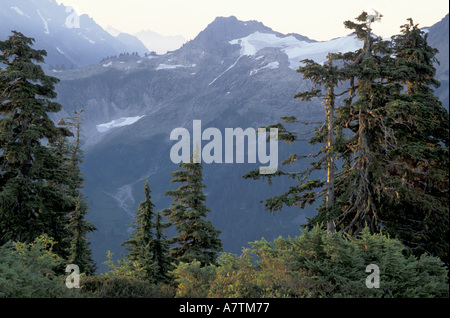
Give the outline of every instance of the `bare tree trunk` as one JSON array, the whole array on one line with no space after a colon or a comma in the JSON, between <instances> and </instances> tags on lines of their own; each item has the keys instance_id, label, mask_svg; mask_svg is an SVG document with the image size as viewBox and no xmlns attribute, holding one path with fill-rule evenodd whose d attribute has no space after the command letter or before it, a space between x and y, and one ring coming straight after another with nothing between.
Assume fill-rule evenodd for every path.
<instances>
[{"instance_id":1,"label":"bare tree trunk","mask_svg":"<svg viewBox=\"0 0 450 318\"><path fill-rule=\"evenodd\" d=\"M333 152L334 132L334 105L335 99L333 77L332 72L332 60L330 52L328 55L328 66L330 71L331 77L329 83L327 95L326 100L326 118L328 126L327 147L327 194L326 198L327 220L327 232L335 232L335 225L330 215L329 214L329 210L334 203L334 193L335 171L334 156Z\"/></svg>"}]
</instances>

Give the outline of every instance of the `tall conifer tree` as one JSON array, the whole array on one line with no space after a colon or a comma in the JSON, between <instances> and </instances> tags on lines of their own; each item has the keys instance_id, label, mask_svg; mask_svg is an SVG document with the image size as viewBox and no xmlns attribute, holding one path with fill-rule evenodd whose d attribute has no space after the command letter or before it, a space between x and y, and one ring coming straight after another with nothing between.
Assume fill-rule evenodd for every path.
<instances>
[{"instance_id":1,"label":"tall conifer tree","mask_svg":"<svg viewBox=\"0 0 450 318\"><path fill-rule=\"evenodd\" d=\"M144 186L144 192L145 198L139 205L138 209L135 213L135 219L132 224L134 231L129 239L123 243L129 252L128 257L130 261L137 261L144 267L147 273L147 278L152 279L154 275L155 267L153 254L154 238L154 231L155 225L153 220L154 216L154 205L151 199L151 192L148 180L147 180Z\"/></svg>"},{"instance_id":2,"label":"tall conifer tree","mask_svg":"<svg viewBox=\"0 0 450 318\"><path fill-rule=\"evenodd\" d=\"M41 234L46 234L58 242L55 246L55 252L63 257L67 256L68 221L67 212L73 208L73 204L66 192L61 190L61 186L69 183L68 174L61 159L52 152L45 142L52 142L61 137L71 135L67 128L57 127L49 117L49 113L55 113L61 110L61 105L53 101L56 97L55 86L59 79L46 75L39 64L44 62L45 51L32 49L34 39L26 37L22 33L14 31L6 41L0 41L0 61L5 67L0 70L0 244L9 241L31 242Z\"/></svg>"},{"instance_id":3,"label":"tall conifer tree","mask_svg":"<svg viewBox=\"0 0 450 318\"><path fill-rule=\"evenodd\" d=\"M170 249L170 243L163 231L171 225L167 222L163 222L161 211L158 211L156 215L155 222L155 232L152 250L155 267L154 277L156 282L169 282L168 273L172 268L172 259L169 255Z\"/></svg>"},{"instance_id":4,"label":"tall conifer tree","mask_svg":"<svg viewBox=\"0 0 450 318\"><path fill-rule=\"evenodd\" d=\"M222 243L219 237L220 231L214 228L211 222L206 219L208 214L211 210L203 203L207 200L202 190L206 187L203 183L202 168L202 163L193 163L191 157L191 162L187 163L182 163L179 165L183 170L176 171L171 174L172 178L171 183L181 183L181 186L176 190L172 190L166 191L166 195L172 197L174 201L171 205L170 209L163 210L163 215L167 217L169 222L176 227L177 235L171 240L175 245L171 250L171 255L175 260L183 262L191 262L195 260L199 261L202 266L216 263L218 255L222 250Z\"/></svg>"},{"instance_id":5,"label":"tall conifer tree","mask_svg":"<svg viewBox=\"0 0 450 318\"><path fill-rule=\"evenodd\" d=\"M69 241L70 243L68 254L68 263L79 265L80 271L89 275L96 271L96 265L92 258L92 253L87 235L92 232L98 230L92 223L86 220L88 211L88 207L85 196L82 191L84 180L81 170L80 165L83 161L84 154L81 145L81 133L82 119L81 114L84 110L78 111L74 111L74 117L68 117L65 122L68 128L74 131L74 138L72 142L68 142L67 140L63 140L63 144L68 145L62 147L66 152L63 156L65 160L65 166L69 173L70 183L67 189L69 195L75 203L75 209L69 213L69 220L68 229L71 234Z\"/></svg>"},{"instance_id":6,"label":"tall conifer tree","mask_svg":"<svg viewBox=\"0 0 450 318\"><path fill-rule=\"evenodd\" d=\"M435 55L439 52L427 44L427 34L414 24L412 19L408 19L408 23L401 27L401 33L393 38L397 70L397 80L406 90L386 107L387 124L393 128L396 140L396 147L388 155L389 162L385 173L389 181L386 185L386 198L383 206L386 231L401 240L417 255L426 252L439 257L448 265L449 233L448 229L449 219L449 113L434 94L434 89L439 87L440 83L434 79L437 61Z\"/></svg>"}]
</instances>

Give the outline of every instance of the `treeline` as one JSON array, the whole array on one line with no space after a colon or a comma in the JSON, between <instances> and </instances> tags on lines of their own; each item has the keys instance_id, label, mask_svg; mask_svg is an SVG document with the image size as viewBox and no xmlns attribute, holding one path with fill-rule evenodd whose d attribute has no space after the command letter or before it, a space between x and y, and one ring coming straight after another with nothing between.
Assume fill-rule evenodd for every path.
<instances>
[{"instance_id":1,"label":"treeline","mask_svg":"<svg viewBox=\"0 0 450 318\"><path fill-rule=\"evenodd\" d=\"M130 54L129 52L119 53L119 59L125 57L133 56L136 57L140 57L140 54L137 52L133 52ZM144 57L155 56L158 54L154 51L149 52L151 53L144 52ZM101 63L110 59L116 59L117 57L117 55L113 55L115 56L108 56L102 59L100 62Z\"/></svg>"},{"instance_id":2,"label":"treeline","mask_svg":"<svg viewBox=\"0 0 450 318\"><path fill-rule=\"evenodd\" d=\"M82 190L84 181L80 168L83 157L80 141L82 121L82 110L54 125L47 114L60 111L62 106L54 102L57 79L46 75L36 63L42 63L46 52L32 49L33 40L16 31L0 46L0 92L0 297L343 297L448 297L448 113L434 95L432 87L440 85L434 78L435 49L428 46L425 34L410 20L401 29L401 34L388 41L372 36L371 29L372 18L364 12L353 22L344 22L364 44L362 49L355 52L329 54L327 63L319 64L307 59L297 71L315 85L310 91L298 93L295 97L307 102L314 98L323 98L327 120L318 124L303 122L292 116L283 117L284 123L267 126L279 128L279 139L293 144L303 140L303 132L288 130L288 125L316 125L308 142L314 145L324 144L316 154L292 154L281 165L286 166L302 159L314 159L309 169L299 172L278 171L266 178L290 177L299 182L283 194L266 200L266 208L272 212L282 210L283 206L304 206L322 198L315 217L310 219L299 236L252 242L239 256L223 252L220 233L206 217L210 211L206 205L201 163L182 163L179 170L172 173L171 183L179 184L178 189L164 192L174 200L168 209L156 210L151 198L151 179L144 184L144 200L137 206L130 236L123 244L129 253L114 262L112 253L106 252L108 271L96 275L96 265L92 260L88 234L98 229L85 219L88 209ZM66 288L67 279L76 279L64 271L68 264L78 265L81 274L78 288ZM242 177L249 179L261 179L256 169ZM168 227L176 228L176 235L169 239L165 234ZM325 179L311 178L315 171L325 171Z\"/></svg>"}]
</instances>

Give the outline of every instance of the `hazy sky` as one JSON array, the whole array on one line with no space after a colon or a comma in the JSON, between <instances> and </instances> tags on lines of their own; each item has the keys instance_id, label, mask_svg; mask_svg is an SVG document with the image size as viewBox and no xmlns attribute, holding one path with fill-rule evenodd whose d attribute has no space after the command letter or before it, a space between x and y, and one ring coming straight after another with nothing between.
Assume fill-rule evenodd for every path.
<instances>
[{"instance_id":1,"label":"hazy sky","mask_svg":"<svg viewBox=\"0 0 450 318\"><path fill-rule=\"evenodd\" d=\"M274 1L262 0L57 0L58 3L63 3L74 8L78 14L87 14L103 27L110 25L124 32L132 34L141 30L151 30L163 35L182 35L188 40L192 39L218 16L235 16L242 21L257 20L276 31L283 33L297 33L316 40L327 40L337 37L346 35L350 32L344 28L343 21L352 20L364 10L375 9L383 14L382 22L374 26L375 33L384 37L388 37L399 32L399 27L410 17L422 27L429 26L441 20L449 11L449 5L447 0L347 0L340 1L334 0L278 0Z\"/></svg>"}]
</instances>

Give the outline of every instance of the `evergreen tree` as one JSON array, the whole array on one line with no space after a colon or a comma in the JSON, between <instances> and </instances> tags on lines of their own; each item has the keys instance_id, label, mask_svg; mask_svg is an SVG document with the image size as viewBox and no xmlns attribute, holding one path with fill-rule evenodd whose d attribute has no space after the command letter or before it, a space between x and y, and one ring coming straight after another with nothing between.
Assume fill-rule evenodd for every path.
<instances>
[{"instance_id":1,"label":"evergreen tree","mask_svg":"<svg viewBox=\"0 0 450 318\"><path fill-rule=\"evenodd\" d=\"M357 235L367 223L372 233L382 231L401 240L418 257L424 252L441 257L448 265L448 144L449 132L448 113L433 94L432 86L438 87L439 83L434 79L435 70L434 66L436 50L428 46L423 32L409 20L409 24L402 26L402 34L388 42L377 39L369 40L371 26L364 23L354 24L347 21L346 26L355 30L356 35L366 39L363 51L349 65L349 78L355 81L356 100L341 108L338 121L355 134L346 141L344 153L346 158L338 202L335 206L336 225L341 231ZM363 14L357 19L362 22L366 18Z\"/></svg>"},{"instance_id":2,"label":"evergreen tree","mask_svg":"<svg viewBox=\"0 0 450 318\"><path fill-rule=\"evenodd\" d=\"M71 136L67 128L55 126L48 114L60 111L61 105L51 100L56 99L55 85L59 80L46 75L39 63L43 63L46 51L32 49L34 39L26 37L22 33L14 31L6 41L0 41L0 61L5 67L0 70L0 243L15 241L30 243L42 233L51 237L57 242L54 251L62 257L67 257L67 239L69 235L67 212L73 208L73 203L67 193L60 189L70 182L62 160L44 143L54 141L62 136Z\"/></svg>"},{"instance_id":3,"label":"evergreen tree","mask_svg":"<svg viewBox=\"0 0 450 318\"><path fill-rule=\"evenodd\" d=\"M163 210L163 215L167 217L171 224L176 226L177 234L171 241L176 245L171 250L171 257L180 262L186 262L199 261L202 266L216 263L218 253L222 251L222 243L219 237L220 233L212 224L210 221L206 220L207 215L211 210L205 206L206 197L203 192L204 188L201 163L193 163L191 158L191 162L187 163L182 163L178 166L184 169L171 173L172 178L171 183L181 183L182 185L176 190L168 190L165 194L173 198L176 203L172 203L170 209Z\"/></svg>"},{"instance_id":4,"label":"evergreen tree","mask_svg":"<svg viewBox=\"0 0 450 318\"><path fill-rule=\"evenodd\" d=\"M80 167L83 160L83 152L81 148L81 131L82 119L81 114L83 110L78 112L74 110L74 116L67 118L67 128L74 130L74 139L71 144L64 139L63 144L67 144L65 160L66 164L66 168L69 172L70 179L71 181L67 190L69 195L75 203L75 209L69 213L69 220L68 228L71 234L69 241L70 243L68 255L68 263L78 265L81 272L88 274L93 274L96 270L96 266L92 258L92 252L90 248L90 243L87 234L98 230L92 223L86 220L86 216L88 212L88 207L85 196L81 191L83 187L84 179Z\"/></svg>"},{"instance_id":5,"label":"evergreen tree","mask_svg":"<svg viewBox=\"0 0 450 318\"><path fill-rule=\"evenodd\" d=\"M152 250L153 252L153 258L155 265L155 270L154 277L157 282L168 282L168 273L172 268L172 260L169 256L170 248L170 242L164 234L164 230L170 226L170 223L162 221L162 216L159 210L156 215L155 224L155 233Z\"/></svg>"},{"instance_id":6,"label":"evergreen tree","mask_svg":"<svg viewBox=\"0 0 450 318\"><path fill-rule=\"evenodd\" d=\"M129 239L123 243L129 251L128 258L130 261L137 262L144 267L147 273L147 278L152 279L154 275L155 267L153 255L154 235L154 231L155 225L153 221L154 212L153 211L154 205L151 200L151 191L147 180L144 186L145 199L139 205L138 209L135 213L135 220L131 225L134 231Z\"/></svg>"},{"instance_id":7,"label":"evergreen tree","mask_svg":"<svg viewBox=\"0 0 450 318\"><path fill-rule=\"evenodd\" d=\"M301 155L295 154L291 155L280 164L283 166L294 163L301 159L312 158L317 160L311 163L311 167L299 172L285 173L281 171L273 175L268 175L269 180L275 176L287 175L298 180L298 184L291 186L289 191L281 195L266 200L266 208L271 211L281 210L284 205L305 207L306 204L311 204L321 197L325 197L325 204L324 208L327 212L334 203L334 190L336 163L336 152L334 143L336 131L335 123L335 106L336 98L346 93L348 89L338 94L334 91L342 80L339 68L333 65L334 55L329 52L326 64L322 65L308 59L301 61L304 65L299 67L298 72L303 74L303 78L313 83L311 90L298 93L293 97L304 101L310 101L314 98L322 98L325 110L325 121L313 123L303 122L292 116L282 118L286 124L294 124L307 125L314 124L319 126L310 131L302 132L293 132L289 130L282 124L270 125L265 128L279 128L279 139L289 143L308 141L311 145L324 144L316 154ZM321 170L326 170L326 180L316 179L310 179L313 173ZM255 170L246 174L243 178L260 179L260 173ZM334 225L331 217L327 217L326 222L329 231L334 231ZM307 135L314 134L312 138L300 139L297 135ZM338 127L337 132L343 132Z\"/></svg>"},{"instance_id":8,"label":"evergreen tree","mask_svg":"<svg viewBox=\"0 0 450 318\"><path fill-rule=\"evenodd\" d=\"M408 19L408 23L401 27L401 34L393 37L396 66L399 70L396 74L398 82L405 88L405 92L386 106L387 123L394 131L397 146L388 155L389 163L386 168L386 173L389 183L386 183L386 197L383 208L385 230L401 240L418 256L425 251L439 257L448 265L449 234L448 230L449 216L448 192L449 188L449 114L438 99L433 93L433 88L438 88L440 83L434 79L437 50L427 44L427 34L414 24L412 19Z\"/></svg>"},{"instance_id":9,"label":"evergreen tree","mask_svg":"<svg viewBox=\"0 0 450 318\"><path fill-rule=\"evenodd\" d=\"M139 205L138 209L135 213L135 221L131 224L134 231L129 239L121 244L126 246L129 252L128 259L132 262L137 262L138 265L143 267L146 272L146 278L153 282L168 282L167 274L171 267L171 260L169 253L170 244L163 232L170 225L162 221L162 217L159 211L155 214L153 211L154 205L151 200L151 192L148 179L144 186L144 191L145 199Z\"/></svg>"},{"instance_id":10,"label":"evergreen tree","mask_svg":"<svg viewBox=\"0 0 450 318\"><path fill-rule=\"evenodd\" d=\"M338 109L337 124L353 134L345 140L344 145L341 151L344 162L342 171L336 181L341 184L336 192L336 202L331 213L334 217L336 228L355 236L367 225L373 233L379 231L381 222L377 203L383 190L383 173L381 167L386 164L386 155L394 146L394 137L391 129L385 123L384 109L386 104L398 96L401 86L390 79L396 71L388 42L372 36L368 13L364 12L356 18L357 22L345 21L345 26L353 31L356 36L364 42L362 49L345 55L341 55L346 63L342 71L348 79L350 87L349 96L345 101L344 105ZM319 215L317 221L322 222L323 216Z\"/></svg>"},{"instance_id":11,"label":"evergreen tree","mask_svg":"<svg viewBox=\"0 0 450 318\"><path fill-rule=\"evenodd\" d=\"M309 221L306 228L310 229L319 224L330 227L330 220L334 223L336 230L357 236L367 225L372 233L384 232L399 239L418 257L424 252L440 257L448 264L448 113L434 95L432 87L438 87L439 83L433 77L436 50L428 46L424 33L410 21L407 25L402 26L402 34L388 41L373 36L371 30L372 17L364 11L354 22L348 21L344 23L363 43L362 49L352 52L333 54L333 60L338 60L341 67L332 71L309 60L299 71L316 84L326 88L330 96L338 82L345 82L348 88L343 93L347 95L342 104L335 109L337 114L334 124L327 113L328 129L321 128L311 142L326 142L333 160L337 158L342 162L342 169L335 174L333 203L328 200L318 208L318 214ZM303 207L307 203L311 203L321 194L331 198L332 178L328 177L326 181L308 178L310 171L326 167L330 177L330 162L325 154L311 168L300 174L278 172L274 175L302 176L298 184L282 195L266 200L266 206L271 210L280 210L284 204ZM309 92L304 92L296 95L306 101L321 94L321 90L314 88ZM290 142L298 140L295 133L288 132L281 124L281 138ZM317 157L321 152L315 155L288 157L288 163L305 157ZM253 172L243 177L259 178ZM335 100L328 97L325 106ZM289 122L298 122L292 117L287 117ZM334 75L335 83L330 80ZM318 188L319 192L311 191Z\"/></svg>"}]
</instances>

